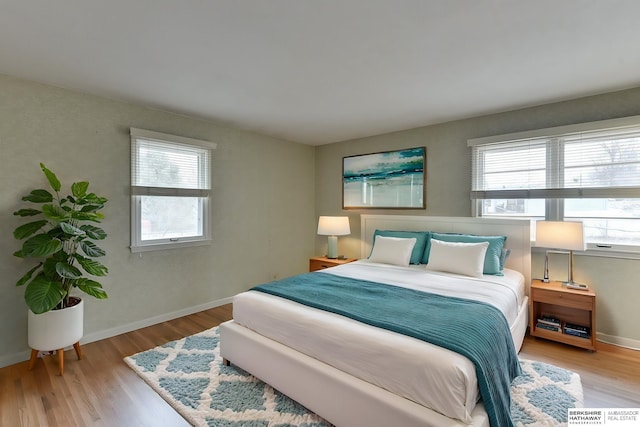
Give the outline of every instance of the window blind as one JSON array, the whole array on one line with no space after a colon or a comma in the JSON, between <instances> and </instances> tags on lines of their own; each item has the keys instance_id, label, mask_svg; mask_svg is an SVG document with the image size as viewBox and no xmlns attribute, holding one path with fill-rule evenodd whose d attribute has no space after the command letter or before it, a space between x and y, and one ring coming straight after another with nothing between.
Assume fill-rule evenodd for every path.
<instances>
[{"instance_id":1,"label":"window blind","mask_svg":"<svg viewBox=\"0 0 640 427\"><path fill-rule=\"evenodd\" d=\"M157 138L158 134L148 131L131 129L132 168L131 175L133 195L172 196L201 197L208 197L210 188L210 170L211 148L190 143L164 141ZM180 138L191 142L196 141L185 138Z\"/></svg>"},{"instance_id":2,"label":"window blind","mask_svg":"<svg viewBox=\"0 0 640 427\"><path fill-rule=\"evenodd\" d=\"M640 198L640 124L632 126L555 134L544 131L545 136L517 139L508 138L494 141L468 141L472 151L472 199L539 199L590 198Z\"/></svg>"}]
</instances>

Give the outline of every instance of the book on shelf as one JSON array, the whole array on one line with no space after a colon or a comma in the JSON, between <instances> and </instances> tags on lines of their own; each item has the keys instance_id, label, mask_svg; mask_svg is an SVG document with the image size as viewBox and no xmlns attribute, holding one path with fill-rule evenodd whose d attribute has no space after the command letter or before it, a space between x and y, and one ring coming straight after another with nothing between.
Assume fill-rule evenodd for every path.
<instances>
[{"instance_id":1,"label":"book on shelf","mask_svg":"<svg viewBox=\"0 0 640 427\"><path fill-rule=\"evenodd\" d=\"M585 326L575 324L567 322L566 321L564 325L563 332L566 334L583 338L590 338L590 328Z\"/></svg>"},{"instance_id":2,"label":"book on shelf","mask_svg":"<svg viewBox=\"0 0 640 427\"><path fill-rule=\"evenodd\" d=\"M559 319L549 316L540 316L542 317L538 318L538 323L541 324L545 324L551 326L557 327L561 327L561 322Z\"/></svg>"},{"instance_id":3,"label":"book on shelf","mask_svg":"<svg viewBox=\"0 0 640 427\"><path fill-rule=\"evenodd\" d=\"M575 331L580 331L585 333L589 333L590 329L589 327L581 325L565 322L564 327L570 329L577 330Z\"/></svg>"},{"instance_id":4,"label":"book on shelf","mask_svg":"<svg viewBox=\"0 0 640 427\"><path fill-rule=\"evenodd\" d=\"M561 331L561 327L559 325L557 326L550 325L545 323L541 323L539 322L536 324L536 328L552 331L559 332Z\"/></svg>"},{"instance_id":5,"label":"book on shelf","mask_svg":"<svg viewBox=\"0 0 640 427\"><path fill-rule=\"evenodd\" d=\"M569 329L565 329L564 332L567 335L575 336L578 337L588 339L590 338L590 335L586 333Z\"/></svg>"}]
</instances>

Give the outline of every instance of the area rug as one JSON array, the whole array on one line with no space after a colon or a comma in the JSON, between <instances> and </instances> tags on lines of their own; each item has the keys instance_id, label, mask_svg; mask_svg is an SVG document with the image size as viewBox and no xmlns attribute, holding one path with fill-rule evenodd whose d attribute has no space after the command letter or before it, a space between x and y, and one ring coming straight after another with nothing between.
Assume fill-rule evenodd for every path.
<instances>
[{"instance_id":1,"label":"area rug","mask_svg":"<svg viewBox=\"0 0 640 427\"><path fill-rule=\"evenodd\" d=\"M190 423L195 426L220 427L313 427L332 426L328 422L258 379L236 367L223 365L219 352L219 333L216 327L201 333L168 343L150 350L133 355L124 359L127 364ZM521 359L523 374L512 382L512 416L516 425L529 427L556 426L567 425L567 408L582 407L583 396L580 378L577 374L549 364Z\"/></svg>"}]
</instances>

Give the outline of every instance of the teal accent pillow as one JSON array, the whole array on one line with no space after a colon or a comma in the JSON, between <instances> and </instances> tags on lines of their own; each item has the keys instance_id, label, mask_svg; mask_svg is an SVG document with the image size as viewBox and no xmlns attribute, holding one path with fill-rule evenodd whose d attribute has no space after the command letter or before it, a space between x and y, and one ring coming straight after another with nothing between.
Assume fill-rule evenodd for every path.
<instances>
[{"instance_id":1,"label":"teal accent pillow","mask_svg":"<svg viewBox=\"0 0 640 427\"><path fill-rule=\"evenodd\" d=\"M450 242L472 243L485 242L489 243L485 256L483 273L485 274L503 276L501 260L503 255L503 250L506 240L506 236L479 236L466 234L438 233L432 232L431 237L435 239Z\"/></svg>"},{"instance_id":2,"label":"teal accent pillow","mask_svg":"<svg viewBox=\"0 0 640 427\"><path fill-rule=\"evenodd\" d=\"M503 248L501 253L500 262L500 270L503 270L507 259L511 252L511 251L512 250Z\"/></svg>"},{"instance_id":3,"label":"teal accent pillow","mask_svg":"<svg viewBox=\"0 0 640 427\"><path fill-rule=\"evenodd\" d=\"M408 238L416 238L416 243L411 253L410 264L420 264L424 253L428 238L428 232L395 231L391 230L375 230L373 240L375 243L375 237L379 235L385 237Z\"/></svg>"},{"instance_id":4,"label":"teal accent pillow","mask_svg":"<svg viewBox=\"0 0 640 427\"><path fill-rule=\"evenodd\" d=\"M423 233L427 233L427 239L423 255L422 254L421 264L428 264L431 248L431 239L434 233L427 231Z\"/></svg>"}]
</instances>

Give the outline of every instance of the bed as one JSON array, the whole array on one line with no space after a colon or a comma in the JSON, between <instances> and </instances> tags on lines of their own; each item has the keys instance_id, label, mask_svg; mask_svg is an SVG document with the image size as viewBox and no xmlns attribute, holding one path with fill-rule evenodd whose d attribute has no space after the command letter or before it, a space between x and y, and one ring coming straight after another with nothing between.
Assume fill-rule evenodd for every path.
<instances>
[{"instance_id":1,"label":"bed","mask_svg":"<svg viewBox=\"0 0 640 427\"><path fill-rule=\"evenodd\" d=\"M489 426L489 416L479 395L474 364L464 356L450 350L343 316L284 299L277 295L252 290L234 297L234 320L220 325L222 357L263 380L338 426L384 426L388 425L417 426ZM365 280L443 295L468 294L470 288L479 295L473 297L499 307L508 323L508 333L516 351L521 347L527 323L527 285L530 281L529 221L440 217L361 215L361 261L302 276L300 280ZM369 261L376 230L423 231L488 236L505 235L510 253L504 264L503 276L485 275L464 278L442 271L426 271L424 265L401 266ZM421 288L428 281L428 288Z\"/></svg>"}]
</instances>

